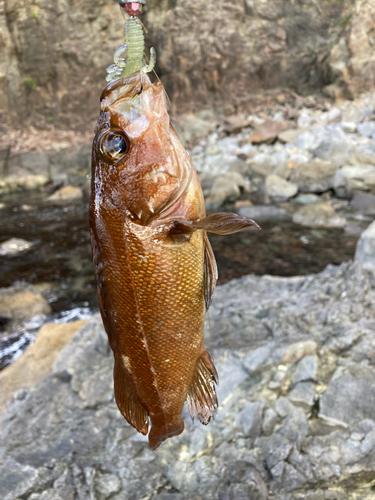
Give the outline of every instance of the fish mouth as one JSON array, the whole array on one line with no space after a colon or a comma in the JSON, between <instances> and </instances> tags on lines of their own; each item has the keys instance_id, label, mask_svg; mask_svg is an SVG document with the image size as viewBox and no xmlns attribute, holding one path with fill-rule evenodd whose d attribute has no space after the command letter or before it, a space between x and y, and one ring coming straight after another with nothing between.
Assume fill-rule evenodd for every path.
<instances>
[{"instance_id":1,"label":"fish mouth","mask_svg":"<svg viewBox=\"0 0 375 500\"><path fill-rule=\"evenodd\" d=\"M111 104L121 96L121 98L132 98L141 93L146 85L148 86L151 82L146 74L140 71L133 74L128 77L120 79L110 83L106 86L102 92L100 100L109 99ZM116 98L113 101L113 96Z\"/></svg>"}]
</instances>

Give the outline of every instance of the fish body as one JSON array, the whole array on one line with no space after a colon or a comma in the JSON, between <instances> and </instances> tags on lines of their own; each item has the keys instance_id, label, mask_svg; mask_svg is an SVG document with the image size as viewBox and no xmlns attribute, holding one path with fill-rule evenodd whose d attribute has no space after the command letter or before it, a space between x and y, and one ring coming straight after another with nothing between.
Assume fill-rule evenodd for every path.
<instances>
[{"instance_id":1,"label":"fish body","mask_svg":"<svg viewBox=\"0 0 375 500\"><path fill-rule=\"evenodd\" d=\"M147 434L151 423L149 438L150 447L155 450L165 439L183 432L182 408L187 400L191 417L195 415L206 425L214 415L218 404L215 390L216 370L204 346L204 316L216 282L216 264L205 230L219 232L235 223L224 220L226 214L206 217L202 190L195 170L169 119L163 86L160 82L152 84L146 75L137 73L108 85L102 94L100 115L93 144L92 181L92 196L90 206L90 222L93 256L101 313L114 357L114 382L116 403L127 421L143 434Z\"/></svg>"}]
</instances>

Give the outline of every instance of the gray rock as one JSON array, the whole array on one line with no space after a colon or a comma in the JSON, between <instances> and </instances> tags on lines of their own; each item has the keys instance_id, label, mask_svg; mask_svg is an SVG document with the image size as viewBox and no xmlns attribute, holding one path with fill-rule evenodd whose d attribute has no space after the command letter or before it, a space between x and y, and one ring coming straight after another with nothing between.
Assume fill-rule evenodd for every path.
<instances>
[{"instance_id":1,"label":"gray rock","mask_svg":"<svg viewBox=\"0 0 375 500\"><path fill-rule=\"evenodd\" d=\"M306 128L299 128L295 129L289 129L282 132L278 135L278 138L281 142L286 143L295 144L296 141L299 136L306 132Z\"/></svg>"},{"instance_id":2,"label":"gray rock","mask_svg":"<svg viewBox=\"0 0 375 500\"><path fill-rule=\"evenodd\" d=\"M316 356L312 355L303 357L298 363L292 380L292 384L297 384L298 382L311 381L316 381L317 377L318 367L318 360Z\"/></svg>"},{"instance_id":3,"label":"gray rock","mask_svg":"<svg viewBox=\"0 0 375 500\"><path fill-rule=\"evenodd\" d=\"M294 343L288 346L282 350L280 362L282 364L294 363L298 361L304 357L315 354L317 350L317 343L313 340L307 340Z\"/></svg>"},{"instance_id":4,"label":"gray rock","mask_svg":"<svg viewBox=\"0 0 375 500\"><path fill-rule=\"evenodd\" d=\"M307 205L297 209L293 216L293 221L294 223L313 228L342 228L347 224L346 219L338 214L331 206L325 203L321 203L317 204Z\"/></svg>"},{"instance_id":5,"label":"gray rock","mask_svg":"<svg viewBox=\"0 0 375 500\"><path fill-rule=\"evenodd\" d=\"M305 165L301 165L293 169L290 181L298 185L298 189L303 192L323 192L332 188L334 181L334 175L337 169L336 165L330 161L317 158L315 158Z\"/></svg>"},{"instance_id":6,"label":"gray rock","mask_svg":"<svg viewBox=\"0 0 375 500\"><path fill-rule=\"evenodd\" d=\"M356 261L363 263L366 269L373 270L375 271L375 222L374 220L361 235L357 243L355 258Z\"/></svg>"},{"instance_id":7,"label":"gray rock","mask_svg":"<svg viewBox=\"0 0 375 500\"><path fill-rule=\"evenodd\" d=\"M95 479L95 483L96 490L102 499L105 500L110 497L114 494L119 492L122 488L122 483L119 477L114 474L103 473L96 475Z\"/></svg>"},{"instance_id":8,"label":"gray rock","mask_svg":"<svg viewBox=\"0 0 375 500\"><path fill-rule=\"evenodd\" d=\"M286 462L284 472L284 479L283 483L286 491L290 492L303 487L307 482L306 477L297 470L291 465Z\"/></svg>"},{"instance_id":9,"label":"gray rock","mask_svg":"<svg viewBox=\"0 0 375 500\"><path fill-rule=\"evenodd\" d=\"M242 364L236 357L231 356L222 364L218 364L218 367L220 367L220 383L217 390L219 401L224 401L229 395L233 391L248 377L247 373L243 368Z\"/></svg>"},{"instance_id":10,"label":"gray rock","mask_svg":"<svg viewBox=\"0 0 375 500\"><path fill-rule=\"evenodd\" d=\"M339 167L345 164L346 161L349 157L353 150L353 146L349 139L346 135L340 128L337 128L331 132L328 137L325 131L325 136L317 147L314 148L313 153L316 157L327 160L331 161Z\"/></svg>"},{"instance_id":11,"label":"gray rock","mask_svg":"<svg viewBox=\"0 0 375 500\"><path fill-rule=\"evenodd\" d=\"M373 417L375 410L375 388L372 382L373 378L369 379L357 378L349 374L345 374L332 382L321 398L319 417L323 419L328 425L339 425L346 427L353 424L354 422Z\"/></svg>"},{"instance_id":12,"label":"gray rock","mask_svg":"<svg viewBox=\"0 0 375 500\"><path fill-rule=\"evenodd\" d=\"M310 410L314 404L315 386L314 382L301 382L296 384L290 392L288 396L291 401L297 406L301 406L304 410Z\"/></svg>"},{"instance_id":13,"label":"gray rock","mask_svg":"<svg viewBox=\"0 0 375 500\"><path fill-rule=\"evenodd\" d=\"M263 434L268 435L266 436L271 435L278 421L278 416L276 412L271 408L268 408L264 413L262 426L262 430Z\"/></svg>"},{"instance_id":14,"label":"gray rock","mask_svg":"<svg viewBox=\"0 0 375 500\"><path fill-rule=\"evenodd\" d=\"M298 186L282 178L277 175L270 175L266 177L265 190L267 199L272 202L279 203L284 202L288 200L297 194L298 190Z\"/></svg>"},{"instance_id":15,"label":"gray rock","mask_svg":"<svg viewBox=\"0 0 375 500\"><path fill-rule=\"evenodd\" d=\"M317 149L318 147L322 142L322 138L314 134L310 131L306 131L299 135L297 139L295 140L295 144L298 148L311 152Z\"/></svg>"},{"instance_id":16,"label":"gray rock","mask_svg":"<svg viewBox=\"0 0 375 500\"><path fill-rule=\"evenodd\" d=\"M282 395L275 403L274 408L278 415L282 418L284 418L293 413L295 409L294 405L286 398Z\"/></svg>"},{"instance_id":17,"label":"gray rock","mask_svg":"<svg viewBox=\"0 0 375 500\"><path fill-rule=\"evenodd\" d=\"M336 172L334 182L334 189L337 197L350 198L358 191L367 191L375 193L375 167L372 165L356 165L354 166L345 166Z\"/></svg>"},{"instance_id":18,"label":"gray rock","mask_svg":"<svg viewBox=\"0 0 375 500\"><path fill-rule=\"evenodd\" d=\"M244 409L239 414L237 420L237 426L245 436L255 439L256 437L260 436L261 432L262 420L262 416L264 405L263 403L256 402L254 403L247 403Z\"/></svg>"},{"instance_id":19,"label":"gray rock","mask_svg":"<svg viewBox=\"0 0 375 500\"><path fill-rule=\"evenodd\" d=\"M285 210L281 208L273 206L264 206L258 205L260 206L243 207L238 210L238 214L244 217L252 219L256 221L266 220L281 219L286 219L291 217L289 213Z\"/></svg>"},{"instance_id":20,"label":"gray rock","mask_svg":"<svg viewBox=\"0 0 375 500\"><path fill-rule=\"evenodd\" d=\"M271 353L273 345L271 343L267 345L256 349L244 358L243 363L246 370L251 374L256 373L268 365L272 363Z\"/></svg>"},{"instance_id":21,"label":"gray rock","mask_svg":"<svg viewBox=\"0 0 375 500\"><path fill-rule=\"evenodd\" d=\"M273 434L267 443L267 447L268 451L266 458L267 467L271 470L278 464L286 460L290 454L292 450L292 445L289 441L279 434Z\"/></svg>"},{"instance_id":22,"label":"gray rock","mask_svg":"<svg viewBox=\"0 0 375 500\"><path fill-rule=\"evenodd\" d=\"M20 238L12 238L0 244L0 256L11 255L15 255L22 252L29 250L33 245L32 243Z\"/></svg>"},{"instance_id":23,"label":"gray rock","mask_svg":"<svg viewBox=\"0 0 375 500\"><path fill-rule=\"evenodd\" d=\"M281 425L279 430L280 434L286 438L290 441L294 442L299 440L303 437L309 436L310 431L309 427L304 410L299 407L295 407L293 404L293 409L292 413L287 416L283 421Z\"/></svg>"},{"instance_id":24,"label":"gray rock","mask_svg":"<svg viewBox=\"0 0 375 500\"><path fill-rule=\"evenodd\" d=\"M346 121L344 121L339 124L345 133L355 133L357 130L357 124L354 122Z\"/></svg>"},{"instance_id":25,"label":"gray rock","mask_svg":"<svg viewBox=\"0 0 375 500\"><path fill-rule=\"evenodd\" d=\"M350 202L351 206L364 212L365 213L373 213L375 210L375 195L367 193L362 192L360 193L356 193Z\"/></svg>"},{"instance_id":26,"label":"gray rock","mask_svg":"<svg viewBox=\"0 0 375 500\"><path fill-rule=\"evenodd\" d=\"M375 136L375 123L371 121L372 122L366 122L360 123L357 125L357 129L360 134L365 136L374 138Z\"/></svg>"},{"instance_id":27,"label":"gray rock","mask_svg":"<svg viewBox=\"0 0 375 500\"><path fill-rule=\"evenodd\" d=\"M360 103L354 103L344 111L343 116L342 118L344 122L352 122L357 123L362 122L365 118L366 114L366 107L364 103L362 102L358 102Z\"/></svg>"}]
</instances>

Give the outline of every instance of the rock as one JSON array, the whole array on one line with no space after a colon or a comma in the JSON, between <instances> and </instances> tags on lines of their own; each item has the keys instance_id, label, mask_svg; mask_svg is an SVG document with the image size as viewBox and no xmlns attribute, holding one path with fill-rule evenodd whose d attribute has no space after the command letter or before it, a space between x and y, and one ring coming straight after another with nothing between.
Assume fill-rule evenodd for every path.
<instances>
[{"instance_id":1,"label":"rock","mask_svg":"<svg viewBox=\"0 0 375 500\"><path fill-rule=\"evenodd\" d=\"M267 198L272 202L278 203L287 201L298 193L298 186L282 178L277 175L270 175L266 177L265 189Z\"/></svg>"},{"instance_id":2,"label":"rock","mask_svg":"<svg viewBox=\"0 0 375 500\"><path fill-rule=\"evenodd\" d=\"M293 216L293 222L309 227L316 228L343 228L346 224L346 219L340 216L330 205L323 203L318 203L320 204L307 205L297 209Z\"/></svg>"},{"instance_id":3,"label":"rock","mask_svg":"<svg viewBox=\"0 0 375 500\"><path fill-rule=\"evenodd\" d=\"M238 214L244 217L252 219L257 221L266 220L281 219L290 218L290 214L285 210L281 208L273 206L253 206L249 207L243 207L238 210Z\"/></svg>"},{"instance_id":4,"label":"rock","mask_svg":"<svg viewBox=\"0 0 375 500\"><path fill-rule=\"evenodd\" d=\"M295 145L300 149L312 152L313 151L320 145L322 141L322 137L318 136L310 131L306 131L299 135L295 141Z\"/></svg>"},{"instance_id":5,"label":"rock","mask_svg":"<svg viewBox=\"0 0 375 500\"><path fill-rule=\"evenodd\" d=\"M328 425L338 425L346 427L364 419L373 417L375 410L375 388L373 384L373 378L367 379L354 377L350 374L345 374L331 382L326 391L320 399L320 406L319 417L325 421Z\"/></svg>"},{"instance_id":6,"label":"rock","mask_svg":"<svg viewBox=\"0 0 375 500\"><path fill-rule=\"evenodd\" d=\"M346 133L356 133L357 129L357 126L355 122L346 122L344 121L340 123L342 130Z\"/></svg>"},{"instance_id":7,"label":"rock","mask_svg":"<svg viewBox=\"0 0 375 500\"><path fill-rule=\"evenodd\" d=\"M299 191L306 192L316 192L320 193L328 190L332 188L334 183L334 175L337 169L334 163L326 160L315 158L308 163L294 168L291 174L290 181L299 186L298 187Z\"/></svg>"},{"instance_id":8,"label":"rock","mask_svg":"<svg viewBox=\"0 0 375 500\"><path fill-rule=\"evenodd\" d=\"M307 340L292 344L283 350L282 355L280 362L281 364L285 364L294 363L302 359L303 357L312 355L316 353L317 349L317 343L313 340Z\"/></svg>"},{"instance_id":9,"label":"rock","mask_svg":"<svg viewBox=\"0 0 375 500\"><path fill-rule=\"evenodd\" d=\"M311 193L308 193L304 194L300 194L293 199L293 202L296 203L303 205L307 205L316 203L321 200L320 199L316 194Z\"/></svg>"},{"instance_id":10,"label":"rock","mask_svg":"<svg viewBox=\"0 0 375 500\"><path fill-rule=\"evenodd\" d=\"M200 139L206 136L217 128L217 123L213 120L207 120L200 117L193 113L186 113L178 116L178 121L183 132L182 140L189 142L199 138Z\"/></svg>"},{"instance_id":11,"label":"rock","mask_svg":"<svg viewBox=\"0 0 375 500\"><path fill-rule=\"evenodd\" d=\"M296 129L289 129L282 132L278 134L278 139L283 143L295 144L298 137L305 133L308 130L304 128L298 128Z\"/></svg>"},{"instance_id":12,"label":"rock","mask_svg":"<svg viewBox=\"0 0 375 500\"><path fill-rule=\"evenodd\" d=\"M254 439L261 435L262 416L264 404L256 402L257 403L247 403L244 409L239 414L237 420L237 426L245 436Z\"/></svg>"},{"instance_id":13,"label":"rock","mask_svg":"<svg viewBox=\"0 0 375 500\"><path fill-rule=\"evenodd\" d=\"M48 201L64 201L81 199L83 196L82 190L78 187L72 186L66 186L58 190L47 198Z\"/></svg>"},{"instance_id":14,"label":"rock","mask_svg":"<svg viewBox=\"0 0 375 500\"><path fill-rule=\"evenodd\" d=\"M360 210L365 213L373 213L375 210L375 195L367 193L359 192L361 193L356 193L350 202L350 205L355 208Z\"/></svg>"},{"instance_id":15,"label":"rock","mask_svg":"<svg viewBox=\"0 0 375 500\"><path fill-rule=\"evenodd\" d=\"M14 325L18 325L24 321L32 318L36 316L43 316L50 313L51 309L49 305L42 295L31 285L20 285L12 287L0 289L0 316L9 319Z\"/></svg>"},{"instance_id":16,"label":"rock","mask_svg":"<svg viewBox=\"0 0 375 500\"><path fill-rule=\"evenodd\" d=\"M9 255L15 255L30 249L34 245L32 243L20 238L12 238L0 244L0 256Z\"/></svg>"},{"instance_id":17,"label":"rock","mask_svg":"<svg viewBox=\"0 0 375 500\"><path fill-rule=\"evenodd\" d=\"M311 381L317 381L318 365L318 358L314 355L309 355L311 356L306 356L301 359L298 363L292 380L292 385L296 384L300 382Z\"/></svg>"},{"instance_id":18,"label":"rock","mask_svg":"<svg viewBox=\"0 0 375 500\"><path fill-rule=\"evenodd\" d=\"M308 110L304 109L302 109L302 110L297 121L297 123L298 127L303 128L309 128L312 122L312 118L311 114Z\"/></svg>"},{"instance_id":19,"label":"rock","mask_svg":"<svg viewBox=\"0 0 375 500\"><path fill-rule=\"evenodd\" d=\"M337 196L344 198L351 198L357 191L368 191L375 194L375 167L371 165L356 165L354 166L345 166L336 172L334 182L334 189Z\"/></svg>"},{"instance_id":20,"label":"rock","mask_svg":"<svg viewBox=\"0 0 375 500\"><path fill-rule=\"evenodd\" d=\"M213 336L213 353L220 380L218 391L220 406L215 419L205 426L196 421L192 424L186 412L184 433L163 445L155 452L148 449L147 438L139 434L122 417L113 399L113 357L108 348L101 319L97 314L78 331L60 353L51 374L26 391L19 390L7 412L0 417L0 499L47 500L157 498L161 500L192 498L211 498L215 500L265 500L268 496L279 500L353 500L359 496L371 498L371 489L375 475L374 366L375 291L370 273L358 262L347 262L339 266L328 266L323 272L309 276L282 277L249 275L217 287L210 313ZM268 346L274 361L249 375L242 360L256 350ZM317 381L316 397L321 399L312 406L306 390L292 403L296 389L316 388L310 377ZM267 388L278 372L285 377L277 393ZM238 418L245 431L255 437L246 438L237 426ZM318 356L317 367L306 357ZM252 410L253 420L246 413L247 403ZM340 497L326 496L332 493L345 492ZM268 406L261 412L264 400Z\"/></svg>"},{"instance_id":21,"label":"rock","mask_svg":"<svg viewBox=\"0 0 375 500\"><path fill-rule=\"evenodd\" d=\"M252 172L252 176L257 173L260 176L265 177L270 174L274 171L275 167L270 156L263 153L258 153L248 162Z\"/></svg>"},{"instance_id":22,"label":"rock","mask_svg":"<svg viewBox=\"0 0 375 500\"><path fill-rule=\"evenodd\" d=\"M275 141L279 133L287 129L287 125L285 122L281 122L273 120L267 119L263 123L255 125L255 131L253 135L248 139L252 143L265 143L263 142L271 143Z\"/></svg>"},{"instance_id":23,"label":"rock","mask_svg":"<svg viewBox=\"0 0 375 500\"><path fill-rule=\"evenodd\" d=\"M354 103L345 110L342 118L344 122L351 122L356 124L363 121L365 118L366 107L364 103L362 102L358 102L360 103Z\"/></svg>"},{"instance_id":24,"label":"rock","mask_svg":"<svg viewBox=\"0 0 375 500\"><path fill-rule=\"evenodd\" d=\"M249 192L249 183L242 176L242 175L236 172L226 172L215 178L208 197L206 200L206 207L219 207L226 201L233 201L240 196L242 192Z\"/></svg>"},{"instance_id":25,"label":"rock","mask_svg":"<svg viewBox=\"0 0 375 500\"><path fill-rule=\"evenodd\" d=\"M50 373L60 352L63 348L71 339L74 333L82 327L88 320L79 320L71 323L46 323L42 326L34 343L27 348L25 352L10 365L0 372L0 384L3 389L0 394L0 414L4 413L6 409L6 402L11 399L14 394L21 389L31 387Z\"/></svg>"},{"instance_id":26,"label":"rock","mask_svg":"<svg viewBox=\"0 0 375 500\"><path fill-rule=\"evenodd\" d=\"M288 396L289 398L296 406L300 406L306 410L311 410L314 403L315 389L315 384L312 382L301 382L296 384L290 392Z\"/></svg>"},{"instance_id":27,"label":"rock","mask_svg":"<svg viewBox=\"0 0 375 500\"><path fill-rule=\"evenodd\" d=\"M272 363L271 353L272 351L272 344L267 345L256 349L244 358L243 363L246 370L251 374L256 373L264 367Z\"/></svg>"},{"instance_id":28,"label":"rock","mask_svg":"<svg viewBox=\"0 0 375 500\"><path fill-rule=\"evenodd\" d=\"M361 235L357 243L356 251L355 256L355 261L361 262L364 266L367 269L375 271L375 222L372 222L367 228Z\"/></svg>"},{"instance_id":29,"label":"rock","mask_svg":"<svg viewBox=\"0 0 375 500\"><path fill-rule=\"evenodd\" d=\"M228 133L236 133L240 132L242 128L248 127L252 124L252 120L245 114L237 114L239 115L235 115L227 117L226 116L224 123L223 130Z\"/></svg>"},{"instance_id":30,"label":"rock","mask_svg":"<svg viewBox=\"0 0 375 500\"><path fill-rule=\"evenodd\" d=\"M336 128L327 135L327 132L324 133L324 136L318 145L313 148L313 155L322 159L329 160L339 167L343 166L353 151L353 146L350 140L343 131L342 129Z\"/></svg>"},{"instance_id":31,"label":"rock","mask_svg":"<svg viewBox=\"0 0 375 500\"><path fill-rule=\"evenodd\" d=\"M358 133L359 133L364 136L374 138L375 136L375 123L373 122L362 122L364 123L359 123L357 126Z\"/></svg>"},{"instance_id":32,"label":"rock","mask_svg":"<svg viewBox=\"0 0 375 500\"><path fill-rule=\"evenodd\" d=\"M266 436L271 435L274 429L274 428L278 421L278 416L276 412L271 408L268 408L264 413L262 426L262 430L263 434L268 435Z\"/></svg>"}]
</instances>

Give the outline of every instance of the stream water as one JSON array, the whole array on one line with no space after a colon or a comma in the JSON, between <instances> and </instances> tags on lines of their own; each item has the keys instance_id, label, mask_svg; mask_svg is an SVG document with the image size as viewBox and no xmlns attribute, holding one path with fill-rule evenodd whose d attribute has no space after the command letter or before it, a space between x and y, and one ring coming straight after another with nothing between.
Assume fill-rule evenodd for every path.
<instances>
[{"instance_id":1,"label":"stream water","mask_svg":"<svg viewBox=\"0 0 375 500\"><path fill-rule=\"evenodd\" d=\"M14 256L9 255L0 257L0 287L8 287L18 281L23 281L37 286L52 307L52 316L46 319L54 321L70 320L88 316L98 308L90 249L88 218L88 200L69 202L60 205L48 203L44 193L24 193L3 198L4 206L0 212L0 243L12 237L22 238L34 244L30 250ZM267 274L283 276L304 275L322 271L328 263L337 264L353 258L359 233L370 222L357 219L358 232L346 232L341 229L309 229L287 220L261 222L262 230L243 232L227 236L209 235L217 259L219 270L219 284L249 273L260 275ZM39 324L0 340L0 368L12 361L33 338L30 332L36 330Z\"/></svg>"}]
</instances>

